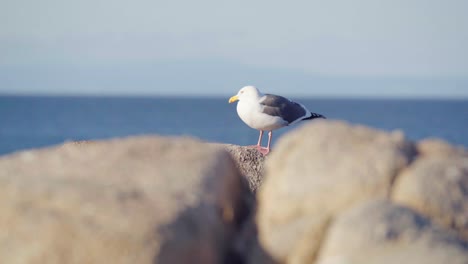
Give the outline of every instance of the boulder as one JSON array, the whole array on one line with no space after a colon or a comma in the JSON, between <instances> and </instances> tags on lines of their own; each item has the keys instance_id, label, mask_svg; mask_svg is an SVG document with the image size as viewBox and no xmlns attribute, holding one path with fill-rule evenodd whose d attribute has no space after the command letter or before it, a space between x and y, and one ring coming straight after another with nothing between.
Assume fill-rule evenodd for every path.
<instances>
[{"instance_id":1,"label":"boulder","mask_svg":"<svg viewBox=\"0 0 468 264\"><path fill-rule=\"evenodd\" d=\"M72 143L46 149L21 152L0 158L0 256L0 263L204 263L236 263L236 255L232 253L233 236L239 229L248 211L243 198L249 191L228 153L220 147L212 146L187 138L138 137L78 144Z\"/></svg>"},{"instance_id":2,"label":"boulder","mask_svg":"<svg viewBox=\"0 0 468 264\"><path fill-rule=\"evenodd\" d=\"M283 136L266 158L251 148L232 145L205 143L193 139L151 136L98 141L74 142L45 149L20 152L0 158L0 258L0 263L257 263L263 264L288 263L345 264L364 263L467 263L468 257L468 155L466 150L437 139L430 139L414 143L407 141L401 132L388 133L363 126L328 120L314 120Z\"/></svg>"},{"instance_id":3,"label":"boulder","mask_svg":"<svg viewBox=\"0 0 468 264\"><path fill-rule=\"evenodd\" d=\"M468 241L468 156L455 155L432 154L419 157L415 162L401 173L395 182L392 197L394 201L412 208L422 214L432 219L437 223L447 228L451 229ZM443 153L448 153L445 149ZM451 153L455 153L454 149Z\"/></svg>"},{"instance_id":4,"label":"boulder","mask_svg":"<svg viewBox=\"0 0 468 264\"><path fill-rule=\"evenodd\" d=\"M221 144L231 155L237 167L242 175L247 179L252 195L244 195L245 202L250 210L246 221L239 232L237 234L235 248L239 255L241 255L246 263L265 264L273 264L274 262L268 254L263 249L259 243L257 233L257 227L254 219L256 207L256 199L254 195L263 182L264 172L264 166L265 156L264 156L254 148L228 144Z\"/></svg>"},{"instance_id":5,"label":"boulder","mask_svg":"<svg viewBox=\"0 0 468 264\"><path fill-rule=\"evenodd\" d=\"M407 208L396 205L387 200L375 200L373 201L365 202L351 209L346 210L337 216L330 226L321 248L316 264L391 264L395 263L404 264L422 263L427 264L466 264L468 260L467 244L452 234L445 232L432 224L428 219Z\"/></svg>"},{"instance_id":6,"label":"boulder","mask_svg":"<svg viewBox=\"0 0 468 264\"><path fill-rule=\"evenodd\" d=\"M454 146L443 140L435 138L430 138L419 141L417 144L418 155L425 156L464 156L468 157L468 152L463 147L459 146Z\"/></svg>"},{"instance_id":7,"label":"boulder","mask_svg":"<svg viewBox=\"0 0 468 264\"><path fill-rule=\"evenodd\" d=\"M283 136L277 143L275 150L266 161L266 176L258 194L258 209L257 222L259 230L259 239L263 247L277 261L287 263L313 263L328 225L333 219L335 215L348 208L368 200L389 197L391 188L396 175L412 160L416 152L414 145L405 140L401 132L387 133L359 125L352 125L342 122L326 120L319 120L307 124Z\"/></svg>"},{"instance_id":8,"label":"boulder","mask_svg":"<svg viewBox=\"0 0 468 264\"><path fill-rule=\"evenodd\" d=\"M264 163L265 157L261 154L256 149L248 147L228 144L222 145L231 155L236 165L240 172L247 180L249 184L250 189L255 192L261 184L263 180L264 170Z\"/></svg>"}]
</instances>

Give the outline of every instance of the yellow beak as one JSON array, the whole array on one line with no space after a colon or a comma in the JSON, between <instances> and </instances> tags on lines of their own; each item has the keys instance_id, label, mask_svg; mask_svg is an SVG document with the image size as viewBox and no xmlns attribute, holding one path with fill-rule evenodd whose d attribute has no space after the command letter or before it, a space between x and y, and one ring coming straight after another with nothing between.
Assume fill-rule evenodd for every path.
<instances>
[{"instance_id":1,"label":"yellow beak","mask_svg":"<svg viewBox=\"0 0 468 264\"><path fill-rule=\"evenodd\" d=\"M237 95L235 95L231 97L230 96L229 103L232 103L238 100L238 96Z\"/></svg>"}]
</instances>

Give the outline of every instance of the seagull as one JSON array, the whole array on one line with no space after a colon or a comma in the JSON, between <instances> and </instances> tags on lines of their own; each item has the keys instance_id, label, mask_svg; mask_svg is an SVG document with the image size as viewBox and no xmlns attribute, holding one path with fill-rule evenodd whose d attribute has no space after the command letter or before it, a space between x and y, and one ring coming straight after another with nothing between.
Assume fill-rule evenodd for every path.
<instances>
[{"instance_id":1,"label":"seagull","mask_svg":"<svg viewBox=\"0 0 468 264\"><path fill-rule=\"evenodd\" d=\"M241 120L250 127L259 131L260 133L257 145L249 146L256 148L261 154L266 155L270 152L270 147L272 136L272 131L280 128L294 124L303 120L308 120L318 118L325 118L323 115L311 112L303 105L292 101L284 97L271 94L262 94L255 86L245 86L239 90L237 94L229 98L229 103L239 101L237 105L237 112ZM267 147L262 147L261 143L264 131L268 131L268 140Z\"/></svg>"}]
</instances>

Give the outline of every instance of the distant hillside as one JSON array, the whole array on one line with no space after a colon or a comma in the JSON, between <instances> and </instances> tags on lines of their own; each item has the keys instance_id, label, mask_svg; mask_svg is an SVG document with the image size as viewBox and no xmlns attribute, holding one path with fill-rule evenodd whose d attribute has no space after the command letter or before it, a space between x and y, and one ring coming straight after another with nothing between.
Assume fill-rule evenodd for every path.
<instances>
[{"instance_id":1,"label":"distant hillside","mask_svg":"<svg viewBox=\"0 0 468 264\"><path fill-rule=\"evenodd\" d=\"M390 78L392 77L367 78L315 75L293 70L260 68L215 60L204 60L202 61L183 61L140 63L116 63L112 65L101 65L95 64L84 66L73 65L72 63L63 64L30 66L18 66L12 67L0 66L0 93L46 93L71 94L140 94L163 95L228 95L236 92L240 87L249 84L258 86L261 90L273 93L287 94L293 96L421 96L438 97L442 94L450 94L455 97L462 96L468 97L468 79L462 79Z\"/></svg>"}]
</instances>

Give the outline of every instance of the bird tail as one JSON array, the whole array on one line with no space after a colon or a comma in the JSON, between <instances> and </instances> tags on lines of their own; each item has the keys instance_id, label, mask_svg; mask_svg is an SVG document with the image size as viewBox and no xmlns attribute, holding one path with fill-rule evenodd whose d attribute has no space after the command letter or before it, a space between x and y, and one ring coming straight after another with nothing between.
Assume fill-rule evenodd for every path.
<instances>
[{"instance_id":1,"label":"bird tail","mask_svg":"<svg viewBox=\"0 0 468 264\"><path fill-rule=\"evenodd\" d=\"M315 113L311 113L311 116L303 119L301 120L309 120L313 119L320 118L326 119L326 117L320 114Z\"/></svg>"}]
</instances>

